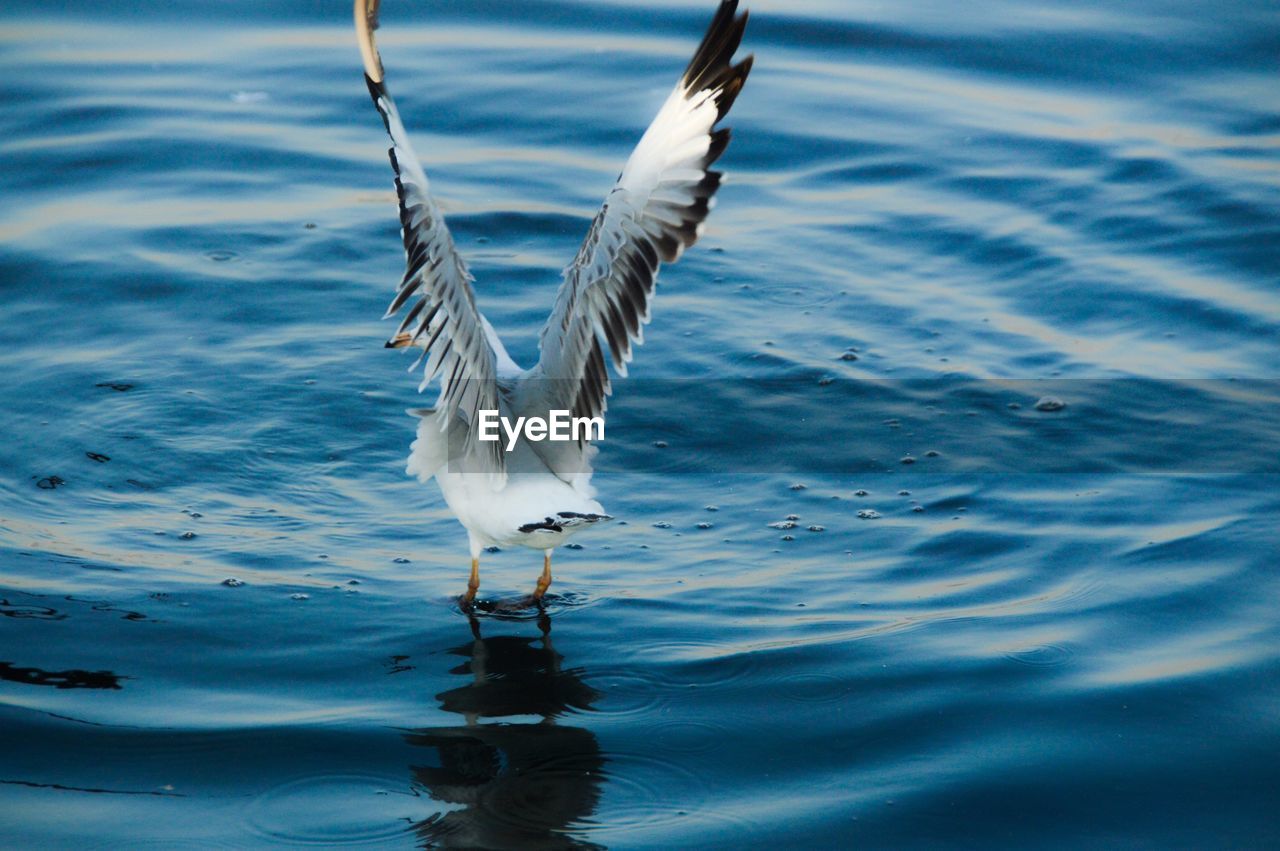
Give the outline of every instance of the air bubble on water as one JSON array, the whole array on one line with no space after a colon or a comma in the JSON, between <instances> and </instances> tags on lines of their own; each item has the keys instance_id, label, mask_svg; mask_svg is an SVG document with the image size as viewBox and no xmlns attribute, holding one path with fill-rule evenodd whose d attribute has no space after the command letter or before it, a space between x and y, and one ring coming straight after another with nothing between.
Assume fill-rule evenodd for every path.
<instances>
[{"instance_id":1,"label":"air bubble on water","mask_svg":"<svg viewBox=\"0 0 1280 851\"><path fill-rule=\"evenodd\" d=\"M879 519L881 516L879 512L872 509L864 509L857 512L857 517L861 519Z\"/></svg>"},{"instance_id":2,"label":"air bubble on water","mask_svg":"<svg viewBox=\"0 0 1280 851\"><path fill-rule=\"evenodd\" d=\"M800 516L795 514L790 514L785 517L786 520L793 521L798 521L800 518Z\"/></svg>"},{"instance_id":3,"label":"air bubble on water","mask_svg":"<svg viewBox=\"0 0 1280 851\"><path fill-rule=\"evenodd\" d=\"M865 497L869 495L868 491L864 489L860 489L855 492L855 496L860 497Z\"/></svg>"},{"instance_id":4,"label":"air bubble on water","mask_svg":"<svg viewBox=\"0 0 1280 851\"><path fill-rule=\"evenodd\" d=\"M664 529L668 529L672 528L672 523L665 521L657 521L652 524L653 528Z\"/></svg>"},{"instance_id":5,"label":"air bubble on water","mask_svg":"<svg viewBox=\"0 0 1280 851\"><path fill-rule=\"evenodd\" d=\"M909 455L900 458L900 463L906 465L914 464L916 461L916 459Z\"/></svg>"},{"instance_id":6,"label":"air bubble on water","mask_svg":"<svg viewBox=\"0 0 1280 851\"><path fill-rule=\"evenodd\" d=\"M357 579L351 579L346 583L349 585L357 585L361 584L359 580Z\"/></svg>"},{"instance_id":7,"label":"air bubble on water","mask_svg":"<svg viewBox=\"0 0 1280 851\"><path fill-rule=\"evenodd\" d=\"M184 540L191 540L196 538L197 534L192 531L184 531L179 537Z\"/></svg>"},{"instance_id":8,"label":"air bubble on water","mask_svg":"<svg viewBox=\"0 0 1280 851\"><path fill-rule=\"evenodd\" d=\"M790 490L795 491L799 491L807 489L807 486L801 483L795 483L790 486Z\"/></svg>"},{"instance_id":9,"label":"air bubble on water","mask_svg":"<svg viewBox=\"0 0 1280 851\"><path fill-rule=\"evenodd\" d=\"M490 554L497 553L501 552L501 548L497 546L490 546L485 548L485 552Z\"/></svg>"},{"instance_id":10,"label":"air bubble on water","mask_svg":"<svg viewBox=\"0 0 1280 851\"><path fill-rule=\"evenodd\" d=\"M817 381L818 385L823 387L831 385L834 381L833 377L827 376L823 376Z\"/></svg>"},{"instance_id":11,"label":"air bubble on water","mask_svg":"<svg viewBox=\"0 0 1280 851\"><path fill-rule=\"evenodd\" d=\"M848 362L857 361L859 358L857 354L853 352L847 351L840 356L840 360Z\"/></svg>"},{"instance_id":12,"label":"air bubble on water","mask_svg":"<svg viewBox=\"0 0 1280 851\"><path fill-rule=\"evenodd\" d=\"M221 584L228 587L241 587L246 583L242 580L234 577L225 578Z\"/></svg>"},{"instance_id":13,"label":"air bubble on water","mask_svg":"<svg viewBox=\"0 0 1280 851\"><path fill-rule=\"evenodd\" d=\"M411 560L406 557L396 557L392 559L393 563L400 564L409 564Z\"/></svg>"},{"instance_id":14,"label":"air bubble on water","mask_svg":"<svg viewBox=\"0 0 1280 851\"><path fill-rule=\"evenodd\" d=\"M300 601L309 600L310 598L309 594L301 593L295 593L290 596L290 600Z\"/></svg>"},{"instance_id":15,"label":"air bubble on water","mask_svg":"<svg viewBox=\"0 0 1280 851\"><path fill-rule=\"evenodd\" d=\"M715 505L708 505L704 507L705 511L711 512L715 512L719 511L719 507Z\"/></svg>"},{"instance_id":16,"label":"air bubble on water","mask_svg":"<svg viewBox=\"0 0 1280 851\"><path fill-rule=\"evenodd\" d=\"M883 424L891 428L899 428L901 425L900 420L894 418L882 420L882 424Z\"/></svg>"},{"instance_id":17,"label":"air bubble on water","mask_svg":"<svg viewBox=\"0 0 1280 851\"><path fill-rule=\"evenodd\" d=\"M825 527L818 525L811 525L808 527L808 531L813 532L821 532L825 531Z\"/></svg>"},{"instance_id":18,"label":"air bubble on water","mask_svg":"<svg viewBox=\"0 0 1280 851\"><path fill-rule=\"evenodd\" d=\"M922 505L917 505L913 507L912 511L916 513L923 513L925 509Z\"/></svg>"},{"instance_id":19,"label":"air bubble on water","mask_svg":"<svg viewBox=\"0 0 1280 851\"><path fill-rule=\"evenodd\" d=\"M656 448L664 449L668 447L669 444L665 441L660 440L658 441L654 441L652 445Z\"/></svg>"},{"instance_id":20,"label":"air bubble on water","mask_svg":"<svg viewBox=\"0 0 1280 851\"><path fill-rule=\"evenodd\" d=\"M912 493L908 490L900 490L898 493L899 496L908 496Z\"/></svg>"},{"instance_id":21,"label":"air bubble on water","mask_svg":"<svg viewBox=\"0 0 1280 851\"><path fill-rule=\"evenodd\" d=\"M930 450L925 453L926 457L935 458L940 456L939 452L935 450Z\"/></svg>"},{"instance_id":22,"label":"air bubble on water","mask_svg":"<svg viewBox=\"0 0 1280 851\"><path fill-rule=\"evenodd\" d=\"M1036 410L1044 412L1055 412L1061 410L1066 407L1066 403L1056 397L1050 396L1046 396L1039 399L1034 406Z\"/></svg>"},{"instance_id":23,"label":"air bubble on water","mask_svg":"<svg viewBox=\"0 0 1280 851\"><path fill-rule=\"evenodd\" d=\"M583 550L583 545L579 543L573 542L564 545L565 549L574 550Z\"/></svg>"},{"instance_id":24,"label":"air bubble on water","mask_svg":"<svg viewBox=\"0 0 1280 851\"><path fill-rule=\"evenodd\" d=\"M1021 404L1016 402L1011 402L1007 404L1007 408L1011 410L1018 410L1021 408Z\"/></svg>"},{"instance_id":25,"label":"air bubble on water","mask_svg":"<svg viewBox=\"0 0 1280 851\"><path fill-rule=\"evenodd\" d=\"M789 520L781 521L768 524L770 528L781 530L787 530L796 528L796 522Z\"/></svg>"},{"instance_id":26,"label":"air bubble on water","mask_svg":"<svg viewBox=\"0 0 1280 851\"><path fill-rule=\"evenodd\" d=\"M709 529L713 528L713 524L709 522L704 521L697 524L697 529Z\"/></svg>"},{"instance_id":27,"label":"air bubble on water","mask_svg":"<svg viewBox=\"0 0 1280 851\"><path fill-rule=\"evenodd\" d=\"M780 537L782 541L794 541L794 536L790 535L784 535Z\"/></svg>"}]
</instances>

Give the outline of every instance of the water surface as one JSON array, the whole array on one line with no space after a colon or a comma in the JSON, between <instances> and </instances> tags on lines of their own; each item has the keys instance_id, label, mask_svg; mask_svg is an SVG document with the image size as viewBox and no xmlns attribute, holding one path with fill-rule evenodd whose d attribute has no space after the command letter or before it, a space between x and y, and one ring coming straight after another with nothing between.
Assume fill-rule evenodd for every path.
<instances>
[{"instance_id":1,"label":"water surface","mask_svg":"<svg viewBox=\"0 0 1280 851\"><path fill-rule=\"evenodd\" d=\"M1280 17L1271 3L1004 3L755 2L748 37L756 68L733 114L726 184L703 242L662 275L654 322L616 399L596 484L616 523L561 551L546 614L458 610L468 564L465 537L436 492L403 476L416 386L378 319L403 268L384 142L364 86L346 5L271 0L242 6L179 2L161 9L78 2L5 8L0 29L0 364L7 378L0 418L0 833L9 847L772 847L1260 847L1280 843L1280 630L1277 613L1280 303ZM491 319L518 361L529 363L558 278L629 150L688 59L712 2L387 2L380 37L390 81ZM532 589L541 561L533 551L485 555L484 598L506 601Z\"/></svg>"}]
</instances>

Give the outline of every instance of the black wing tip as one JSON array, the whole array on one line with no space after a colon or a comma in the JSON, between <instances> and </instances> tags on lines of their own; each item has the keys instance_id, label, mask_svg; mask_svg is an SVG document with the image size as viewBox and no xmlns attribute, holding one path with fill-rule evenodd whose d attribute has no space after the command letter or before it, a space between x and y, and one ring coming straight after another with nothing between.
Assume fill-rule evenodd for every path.
<instances>
[{"instance_id":1,"label":"black wing tip","mask_svg":"<svg viewBox=\"0 0 1280 851\"><path fill-rule=\"evenodd\" d=\"M708 81L717 77L730 65L733 55L740 45L749 17L748 11L737 14L738 0L723 0L720 5L703 39L682 76L682 84L688 90L700 90L711 87Z\"/></svg>"},{"instance_id":2,"label":"black wing tip","mask_svg":"<svg viewBox=\"0 0 1280 851\"><path fill-rule=\"evenodd\" d=\"M736 65L727 66L707 87L719 90L716 98L717 110L717 121L723 119L733 105L744 86L747 78L753 66L754 54L748 56Z\"/></svg>"}]
</instances>

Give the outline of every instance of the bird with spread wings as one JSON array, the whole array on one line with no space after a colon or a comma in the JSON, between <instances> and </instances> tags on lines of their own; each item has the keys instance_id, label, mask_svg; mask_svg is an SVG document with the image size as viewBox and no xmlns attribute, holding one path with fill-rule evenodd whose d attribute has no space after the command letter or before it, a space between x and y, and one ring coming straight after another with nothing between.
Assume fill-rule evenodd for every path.
<instances>
[{"instance_id":1,"label":"bird with spread wings","mask_svg":"<svg viewBox=\"0 0 1280 851\"><path fill-rule=\"evenodd\" d=\"M472 606L479 584L479 556L484 547L520 545L544 551L544 567L532 599L540 605L551 581L551 552L579 530L608 519L590 482L595 448L588 440L561 442L518 440L510 449L504 440L480 440L482 412L497 412L512 419L562 410L583 418L603 417L611 390L609 364L622 377L648 322L659 266L673 261L698 240L723 175L711 168L729 143L730 130L717 126L735 101L751 69L752 57L733 63L749 16L737 12L738 0L722 0L703 39L679 81L640 140L590 226L586 238L565 272L551 312L541 332L539 361L527 370L516 365L477 304L472 278L453 241L388 89L375 39L379 0L355 0L355 23L369 91L390 138L389 157L394 173L407 268L385 316L389 317L410 305L387 347L421 349L419 364L425 361L420 391L438 379L439 391L434 408L412 411L420 419L407 470L425 482L434 478L451 510L469 533L472 572L463 604Z\"/></svg>"}]
</instances>

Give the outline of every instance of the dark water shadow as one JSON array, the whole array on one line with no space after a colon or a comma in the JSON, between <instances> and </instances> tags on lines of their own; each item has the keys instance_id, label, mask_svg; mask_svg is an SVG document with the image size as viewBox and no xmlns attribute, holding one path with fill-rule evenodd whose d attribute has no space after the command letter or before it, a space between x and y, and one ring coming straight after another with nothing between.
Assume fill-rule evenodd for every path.
<instances>
[{"instance_id":1,"label":"dark water shadow","mask_svg":"<svg viewBox=\"0 0 1280 851\"><path fill-rule=\"evenodd\" d=\"M443 710L461 716L463 724L406 731L407 743L433 751L432 764L412 766L414 785L434 799L459 808L415 825L422 848L555 849L593 849L602 847L573 835L575 825L582 826L594 813L601 797L606 759L594 734L585 729L562 725L557 721L570 710L587 711L602 695L584 682L582 669L568 668L551 642L551 618L544 613L538 619L539 637L504 635L484 638L477 618L470 618L473 640L448 651L466 661L449 671L470 681L436 696ZM535 718L540 720L486 723L486 719Z\"/></svg>"},{"instance_id":2,"label":"dark water shadow","mask_svg":"<svg viewBox=\"0 0 1280 851\"><path fill-rule=\"evenodd\" d=\"M102 689L119 690L121 677L109 671L92 671L77 669L58 671L48 671L33 667L19 667L8 661L0 661L0 680L32 685L50 686L59 689Z\"/></svg>"}]
</instances>

